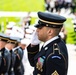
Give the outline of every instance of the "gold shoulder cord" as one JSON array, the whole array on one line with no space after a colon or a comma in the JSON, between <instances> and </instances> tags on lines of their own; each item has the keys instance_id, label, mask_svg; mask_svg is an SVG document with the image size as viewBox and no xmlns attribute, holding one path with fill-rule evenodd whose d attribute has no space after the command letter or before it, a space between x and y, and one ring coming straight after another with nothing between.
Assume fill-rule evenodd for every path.
<instances>
[{"instance_id":1,"label":"gold shoulder cord","mask_svg":"<svg viewBox=\"0 0 76 75\"><path fill-rule=\"evenodd\" d=\"M6 65L6 61L4 57L3 58L5 67Z\"/></svg>"},{"instance_id":2,"label":"gold shoulder cord","mask_svg":"<svg viewBox=\"0 0 76 75\"><path fill-rule=\"evenodd\" d=\"M53 52L49 54L46 60L48 60L49 57L53 54L54 54L55 50L58 50L60 55L62 56L65 62L66 63L66 60L64 56L60 51L60 49L57 43L54 43L53 48ZM58 48L54 48L54 47L56 44ZM66 65L65 63L65 67Z\"/></svg>"},{"instance_id":3,"label":"gold shoulder cord","mask_svg":"<svg viewBox=\"0 0 76 75\"><path fill-rule=\"evenodd\" d=\"M17 55L20 61L20 57L18 53L17 54Z\"/></svg>"},{"instance_id":4,"label":"gold shoulder cord","mask_svg":"<svg viewBox=\"0 0 76 75\"><path fill-rule=\"evenodd\" d=\"M54 49L54 46L57 45L58 47L57 43L54 43L53 48L53 52L48 55L47 59L47 61L49 57L53 54L54 54L55 50L58 50L59 47ZM60 54L60 50L59 48L59 52Z\"/></svg>"}]
</instances>

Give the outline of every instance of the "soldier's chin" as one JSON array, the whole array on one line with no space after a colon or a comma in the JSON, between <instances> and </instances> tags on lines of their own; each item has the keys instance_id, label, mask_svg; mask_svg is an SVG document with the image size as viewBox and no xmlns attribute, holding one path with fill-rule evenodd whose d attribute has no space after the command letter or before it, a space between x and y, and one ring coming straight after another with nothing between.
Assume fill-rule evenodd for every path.
<instances>
[{"instance_id":1,"label":"soldier's chin","mask_svg":"<svg viewBox=\"0 0 76 75\"><path fill-rule=\"evenodd\" d=\"M37 38L41 41L40 37Z\"/></svg>"},{"instance_id":2,"label":"soldier's chin","mask_svg":"<svg viewBox=\"0 0 76 75\"><path fill-rule=\"evenodd\" d=\"M41 41L43 41L43 39L39 38L37 38Z\"/></svg>"}]
</instances>

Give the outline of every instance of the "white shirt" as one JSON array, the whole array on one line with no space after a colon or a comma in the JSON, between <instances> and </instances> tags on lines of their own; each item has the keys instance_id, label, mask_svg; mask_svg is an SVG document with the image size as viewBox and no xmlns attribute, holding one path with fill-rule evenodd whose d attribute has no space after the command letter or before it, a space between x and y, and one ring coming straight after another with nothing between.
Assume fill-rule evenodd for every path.
<instances>
[{"instance_id":1,"label":"white shirt","mask_svg":"<svg viewBox=\"0 0 76 75\"><path fill-rule=\"evenodd\" d=\"M43 46L44 47L51 42L59 38L60 37L56 36L55 37L45 42Z\"/></svg>"},{"instance_id":2,"label":"white shirt","mask_svg":"<svg viewBox=\"0 0 76 75\"><path fill-rule=\"evenodd\" d=\"M5 47L5 48L9 53L10 50L9 49Z\"/></svg>"}]
</instances>

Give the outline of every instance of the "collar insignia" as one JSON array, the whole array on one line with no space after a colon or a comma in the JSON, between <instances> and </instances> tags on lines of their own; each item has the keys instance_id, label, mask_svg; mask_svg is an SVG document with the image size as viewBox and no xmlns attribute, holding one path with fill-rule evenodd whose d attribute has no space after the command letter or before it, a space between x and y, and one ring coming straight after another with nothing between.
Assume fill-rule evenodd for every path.
<instances>
[{"instance_id":1,"label":"collar insignia","mask_svg":"<svg viewBox=\"0 0 76 75\"><path fill-rule=\"evenodd\" d=\"M49 49L47 48L49 47L45 47L45 50Z\"/></svg>"}]
</instances>

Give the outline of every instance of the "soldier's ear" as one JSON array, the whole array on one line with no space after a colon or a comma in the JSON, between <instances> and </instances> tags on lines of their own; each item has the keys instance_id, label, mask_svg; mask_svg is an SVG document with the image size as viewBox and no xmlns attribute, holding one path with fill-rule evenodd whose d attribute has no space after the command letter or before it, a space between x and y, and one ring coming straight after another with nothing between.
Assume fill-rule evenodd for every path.
<instances>
[{"instance_id":1,"label":"soldier's ear","mask_svg":"<svg viewBox=\"0 0 76 75\"><path fill-rule=\"evenodd\" d=\"M52 32L54 32L50 29L48 29L48 33L47 31L48 35L52 35Z\"/></svg>"}]
</instances>

